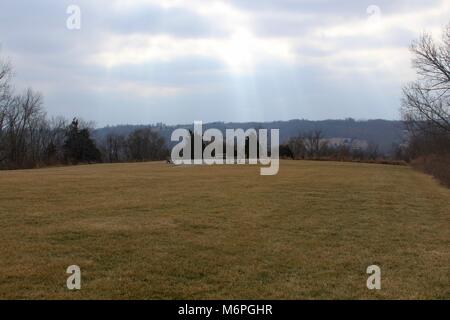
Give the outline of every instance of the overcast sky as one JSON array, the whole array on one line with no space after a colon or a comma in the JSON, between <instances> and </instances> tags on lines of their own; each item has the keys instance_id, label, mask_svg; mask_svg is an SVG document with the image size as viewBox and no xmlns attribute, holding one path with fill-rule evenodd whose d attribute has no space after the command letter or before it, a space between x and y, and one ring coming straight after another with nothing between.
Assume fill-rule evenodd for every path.
<instances>
[{"instance_id":1,"label":"overcast sky","mask_svg":"<svg viewBox=\"0 0 450 320\"><path fill-rule=\"evenodd\" d=\"M98 125L130 123L190 123L195 120L212 121L263 121L297 119L374 118L398 119L401 88L404 83L414 79L408 48L410 42L425 30L438 37L443 27L450 22L450 0L323 1L319 0L107 0L66 1L62 0L0 0L0 55L9 59L14 66L16 89L30 86L43 93L46 109L50 115L76 116L95 121ZM67 29L67 6L78 5L81 10L81 30Z\"/></svg>"}]
</instances>

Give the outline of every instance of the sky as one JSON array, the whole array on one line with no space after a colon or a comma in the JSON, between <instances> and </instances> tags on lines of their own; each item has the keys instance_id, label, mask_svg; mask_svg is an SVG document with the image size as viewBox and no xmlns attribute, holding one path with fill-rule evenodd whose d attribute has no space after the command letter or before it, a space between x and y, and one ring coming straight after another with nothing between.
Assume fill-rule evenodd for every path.
<instances>
[{"instance_id":1,"label":"sky","mask_svg":"<svg viewBox=\"0 0 450 320\"><path fill-rule=\"evenodd\" d=\"M45 108L50 116L78 117L95 122L97 126L124 124L146 124L162 122L168 124L188 124L196 120L233 122L302 119L398 119L402 86L416 77L411 65L410 43L423 32L430 32L438 41L442 30L450 21L450 0L350 0L344 1L302 0L97 0L0 0L0 57L8 59L14 67L14 83L17 91L30 87L42 93ZM79 20L72 10L67 11L73 4L80 9ZM74 28L74 21L80 21L79 28Z\"/></svg>"}]
</instances>

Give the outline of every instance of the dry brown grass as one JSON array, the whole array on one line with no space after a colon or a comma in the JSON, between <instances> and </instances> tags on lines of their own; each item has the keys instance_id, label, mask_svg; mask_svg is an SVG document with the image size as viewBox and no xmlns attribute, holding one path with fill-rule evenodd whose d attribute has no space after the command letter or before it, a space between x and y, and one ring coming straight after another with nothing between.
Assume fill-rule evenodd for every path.
<instances>
[{"instance_id":1,"label":"dry brown grass","mask_svg":"<svg viewBox=\"0 0 450 320\"><path fill-rule=\"evenodd\" d=\"M450 298L450 190L440 186L430 177L402 166L326 162L282 161L279 176L260 177L258 167L249 166L191 167L175 167L161 163L97 165L8 172L0 172L0 298L61 299L133 298L144 299L211 298L242 299L273 298L278 299L327 298ZM67 265L78 264L82 270L82 289L76 293L65 288ZM374 292L366 288L366 267L376 263L382 267L382 290Z\"/></svg>"}]
</instances>

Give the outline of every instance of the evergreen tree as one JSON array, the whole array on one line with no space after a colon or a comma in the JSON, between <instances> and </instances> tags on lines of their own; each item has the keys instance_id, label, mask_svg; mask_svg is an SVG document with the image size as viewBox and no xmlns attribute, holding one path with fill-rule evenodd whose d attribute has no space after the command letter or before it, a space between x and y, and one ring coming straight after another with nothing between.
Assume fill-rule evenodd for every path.
<instances>
[{"instance_id":1,"label":"evergreen tree","mask_svg":"<svg viewBox=\"0 0 450 320\"><path fill-rule=\"evenodd\" d=\"M68 128L66 134L66 139L64 145L64 156L66 161L75 164L81 162L101 162L101 153L97 148L94 141L91 139L89 130L85 128L80 129L78 119L74 118L71 124Z\"/></svg>"}]
</instances>

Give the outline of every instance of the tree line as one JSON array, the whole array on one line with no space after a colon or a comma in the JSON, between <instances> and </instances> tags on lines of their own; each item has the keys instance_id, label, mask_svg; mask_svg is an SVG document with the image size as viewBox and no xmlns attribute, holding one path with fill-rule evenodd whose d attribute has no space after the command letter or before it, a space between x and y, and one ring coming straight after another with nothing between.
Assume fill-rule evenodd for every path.
<instances>
[{"instance_id":1,"label":"tree line","mask_svg":"<svg viewBox=\"0 0 450 320\"><path fill-rule=\"evenodd\" d=\"M317 160L353 161L375 161L385 159L385 155L379 150L379 146L377 144L369 142L366 146L356 146L351 143L347 143L331 144L329 140L325 138L321 130L315 130L302 134L300 134L296 137L290 138L286 144L280 145L280 156L294 159Z\"/></svg>"},{"instance_id":2,"label":"tree line","mask_svg":"<svg viewBox=\"0 0 450 320\"><path fill-rule=\"evenodd\" d=\"M103 154L104 161L113 163L116 162L141 161L160 160L165 160L169 155L169 151L164 140L155 129L147 128L140 128L142 129L137 129L127 136L126 135L112 134L108 134L104 142L102 143L100 148Z\"/></svg>"}]
</instances>

